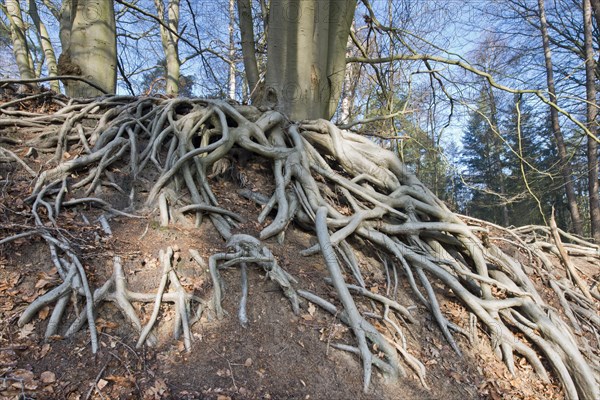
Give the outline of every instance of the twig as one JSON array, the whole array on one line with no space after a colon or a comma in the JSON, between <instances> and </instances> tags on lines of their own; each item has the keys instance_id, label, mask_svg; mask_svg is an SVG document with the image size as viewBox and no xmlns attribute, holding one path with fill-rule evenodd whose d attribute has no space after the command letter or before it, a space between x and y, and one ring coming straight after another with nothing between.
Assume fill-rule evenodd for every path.
<instances>
[{"instance_id":1,"label":"twig","mask_svg":"<svg viewBox=\"0 0 600 400\"><path fill-rule=\"evenodd\" d=\"M92 386L88 391L84 399L85 400L89 400L94 390L97 389L97 385L103 374L108 365L109 361L107 361L101 369L100 371L95 378L92 384ZM105 398L104 397L101 393L99 389L98 392L101 398Z\"/></svg>"}]
</instances>

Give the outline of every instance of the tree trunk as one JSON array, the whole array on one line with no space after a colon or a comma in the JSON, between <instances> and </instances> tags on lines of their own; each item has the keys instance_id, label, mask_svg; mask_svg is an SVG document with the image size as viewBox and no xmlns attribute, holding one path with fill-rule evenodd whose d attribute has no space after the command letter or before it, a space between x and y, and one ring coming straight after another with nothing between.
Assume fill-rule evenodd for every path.
<instances>
[{"instance_id":1,"label":"tree trunk","mask_svg":"<svg viewBox=\"0 0 600 400\"><path fill-rule=\"evenodd\" d=\"M253 101L257 100L259 94L257 89L259 78L258 66L255 53L256 49L255 45L254 30L250 0L237 0L240 33L243 59L246 78L250 99Z\"/></svg>"},{"instance_id":2,"label":"tree trunk","mask_svg":"<svg viewBox=\"0 0 600 400\"><path fill-rule=\"evenodd\" d=\"M44 53L45 58L48 71L48 76L52 77L57 75L58 68L57 65L57 61L53 45L52 45L49 34L45 25L40 18L35 0L29 0L29 13L36 28L40 41L41 46ZM59 82L55 80L50 82L50 86L52 90L58 93L60 92L60 87Z\"/></svg>"},{"instance_id":3,"label":"tree trunk","mask_svg":"<svg viewBox=\"0 0 600 400\"><path fill-rule=\"evenodd\" d=\"M356 5L356 0L275 0L270 4L265 99L266 105L271 106L285 113L292 119L296 120L322 118L331 118L337 106L341 92L345 69L346 44Z\"/></svg>"},{"instance_id":4,"label":"tree trunk","mask_svg":"<svg viewBox=\"0 0 600 400\"><path fill-rule=\"evenodd\" d=\"M356 84L356 68L355 64L346 64L344 79L342 89L341 107L339 119L341 124L349 124L352 113ZM348 40L347 49L349 49L352 45L352 40L349 36ZM346 57L352 56L348 50L346 52Z\"/></svg>"},{"instance_id":5,"label":"tree trunk","mask_svg":"<svg viewBox=\"0 0 600 400\"><path fill-rule=\"evenodd\" d=\"M596 20L596 23L599 30L600 28L600 0L591 0L590 6L591 5L594 16Z\"/></svg>"},{"instance_id":6,"label":"tree trunk","mask_svg":"<svg viewBox=\"0 0 600 400\"><path fill-rule=\"evenodd\" d=\"M116 27L113 0L65 0L61 12L61 27L60 34L63 45L63 52L59 58L58 71L60 75L80 75L101 87L108 93L116 93L116 70L117 66L116 43ZM99 90L94 88L83 82L75 81L64 82L67 95L71 97L95 97L104 94Z\"/></svg>"},{"instance_id":7,"label":"tree trunk","mask_svg":"<svg viewBox=\"0 0 600 400\"><path fill-rule=\"evenodd\" d=\"M595 56L593 46L593 36L592 13L590 0L583 0L585 51L586 58L585 63L586 68L587 118L587 126L593 136L597 137L598 133L596 91L595 69L596 67ZM598 148L597 143L592 137L588 136L587 141L588 175L588 181L591 233L596 243L600 243L600 209L599 188L598 177L599 179Z\"/></svg>"},{"instance_id":8,"label":"tree trunk","mask_svg":"<svg viewBox=\"0 0 600 400\"><path fill-rule=\"evenodd\" d=\"M229 98L235 101L236 93L236 80L235 55L235 38L234 34L235 26L235 0L229 0L229 64Z\"/></svg>"},{"instance_id":9,"label":"tree trunk","mask_svg":"<svg viewBox=\"0 0 600 400\"><path fill-rule=\"evenodd\" d=\"M72 9L74 5L71 0L64 0L61 5L59 17L59 38L61 43L61 47L63 52L69 47L71 32L73 21L73 14Z\"/></svg>"},{"instance_id":10,"label":"tree trunk","mask_svg":"<svg viewBox=\"0 0 600 400\"><path fill-rule=\"evenodd\" d=\"M165 23L168 29L162 24L160 26L161 39L166 61L167 74L166 79L166 93L175 97L179 93L180 75L180 66L181 64L178 53L178 41L179 39L177 35L179 26L180 4L180 0L169 0L167 14L168 19ZM164 6L162 0L155 0L155 5L159 19L164 22Z\"/></svg>"},{"instance_id":11,"label":"tree trunk","mask_svg":"<svg viewBox=\"0 0 600 400\"><path fill-rule=\"evenodd\" d=\"M583 235L583 228L575 193L572 177L572 172L568 160L566 148L560 126L556 108L550 107L551 125L556 142L560 166L559 167L565 184L565 189L574 232L579 235ZM538 0L539 10L540 24L545 60L547 84L550 100L555 103L557 102L552 65L551 52L549 42L544 0Z\"/></svg>"},{"instance_id":12,"label":"tree trunk","mask_svg":"<svg viewBox=\"0 0 600 400\"><path fill-rule=\"evenodd\" d=\"M11 37L13 45L13 50L21 79L31 79L35 78L33 63L30 55L26 38L24 23L22 19L22 14L19 2L19 0L6 0L6 12L10 26Z\"/></svg>"}]
</instances>

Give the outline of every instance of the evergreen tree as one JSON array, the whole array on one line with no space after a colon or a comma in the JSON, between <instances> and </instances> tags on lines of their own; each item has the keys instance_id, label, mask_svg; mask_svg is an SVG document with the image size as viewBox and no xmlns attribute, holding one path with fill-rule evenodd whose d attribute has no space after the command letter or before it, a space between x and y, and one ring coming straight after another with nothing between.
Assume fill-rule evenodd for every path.
<instances>
[{"instance_id":1,"label":"evergreen tree","mask_svg":"<svg viewBox=\"0 0 600 400\"><path fill-rule=\"evenodd\" d=\"M505 138L510 148L506 145L507 196L513 200L509 207L511 215L518 216L520 225L531 224L545 224L544 217L550 215L554 195L547 190L551 185L551 179L549 174L544 172L544 167L549 166L545 160L549 155L545 151L548 147L547 139L551 133L543 129L535 118L532 107L523 99L515 95L514 102L507 111L504 126Z\"/></svg>"},{"instance_id":2,"label":"evergreen tree","mask_svg":"<svg viewBox=\"0 0 600 400\"><path fill-rule=\"evenodd\" d=\"M498 127L498 109L494 95L490 88L482 87L479 93L476 108L469 113L468 125L463 136L464 151L463 160L466 167L465 180L472 192L471 198L466 210L468 214L478 218L489 220L499 224L506 225L510 223L507 203L509 202L506 192L506 176L503 144Z\"/></svg>"}]
</instances>

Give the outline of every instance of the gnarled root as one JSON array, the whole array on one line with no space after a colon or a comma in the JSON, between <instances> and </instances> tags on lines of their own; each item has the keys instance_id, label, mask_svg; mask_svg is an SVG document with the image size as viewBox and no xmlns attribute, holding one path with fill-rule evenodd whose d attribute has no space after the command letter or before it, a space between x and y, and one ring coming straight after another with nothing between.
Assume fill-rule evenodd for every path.
<instances>
[{"instance_id":1,"label":"gnarled root","mask_svg":"<svg viewBox=\"0 0 600 400\"><path fill-rule=\"evenodd\" d=\"M219 319L223 318L223 310L221 305L222 295L222 287L218 269L239 264L241 269L242 277L242 297L239 312L240 323L246 328L248 322L246 313L245 304L247 296L247 264L251 263L255 263L264 269L268 277L279 285L291 304L294 314L299 314L299 302L296 292L292 286L292 283L298 283L294 278L279 266L275 258L268 248L261 245L260 241L252 236L244 234L231 235L226 245L232 252L228 253L219 253L214 255L209 258L209 268L214 287L213 297L213 301L216 314ZM217 264L222 261L221 265Z\"/></svg>"}]
</instances>

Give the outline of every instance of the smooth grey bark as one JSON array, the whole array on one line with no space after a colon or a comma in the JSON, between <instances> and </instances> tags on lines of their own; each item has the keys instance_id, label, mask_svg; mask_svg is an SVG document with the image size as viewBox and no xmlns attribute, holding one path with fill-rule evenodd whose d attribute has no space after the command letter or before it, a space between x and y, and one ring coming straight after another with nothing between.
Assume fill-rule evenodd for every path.
<instances>
[{"instance_id":1,"label":"smooth grey bark","mask_svg":"<svg viewBox=\"0 0 600 400\"><path fill-rule=\"evenodd\" d=\"M257 100L258 91L257 89L259 78L258 66L255 51L256 53L256 48L255 44L251 5L250 0L237 0L238 15L243 59L244 67L249 94L252 101Z\"/></svg>"},{"instance_id":2,"label":"smooth grey bark","mask_svg":"<svg viewBox=\"0 0 600 400\"><path fill-rule=\"evenodd\" d=\"M70 0L66 0L62 2L58 17L59 25L59 37L63 51L69 47L73 18L74 13L72 12L73 2Z\"/></svg>"},{"instance_id":3,"label":"smooth grey bark","mask_svg":"<svg viewBox=\"0 0 600 400\"><path fill-rule=\"evenodd\" d=\"M163 50L165 55L167 72L166 81L166 94L175 96L179 93L180 77L180 69L181 63L178 52L178 44L179 38L175 33L179 30L180 0L169 0L167 12L167 21L164 22L168 29L162 24L159 25ZM154 0L158 18L163 21L165 17L165 13L163 0Z\"/></svg>"},{"instance_id":4,"label":"smooth grey bark","mask_svg":"<svg viewBox=\"0 0 600 400\"><path fill-rule=\"evenodd\" d=\"M235 0L229 0L229 25L228 29L229 39L229 92L228 97L233 100L235 100L236 92L236 78L235 71L236 73L235 62L235 38L234 34L235 20Z\"/></svg>"},{"instance_id":5,"label":"smooth grey bark","mask_svg":"<svg viewBox=\"0 0 600 400\"><path fill-rule=\"evenodd\" d=\"M25 33L25 26L22 18L22 14L19 2L18 0L6 0L5 6L5 10L10 26L11 38L13 46L13 51L21 79L31 79L35 78L33 63L29 51Z\"/></svg>"},{"instance_id":6,"label":"smooth grey bark","mask_svg":"<svg viewBox=\"0 0 600 400\"><path fill-rule=\"evenodd\" d=\"M560 166L559 167L564 181L568 205L572 221L574 232L579 235L583 235L583 227L574 189L571 167L568 162L568 157L566 147L559 122L558 112L554 107L550 107L551 126L555 139L557 147ZM545 61L547 83L550 100L556 104L557 100L554 79L552 61L545 10L544 0L538 0L540 24Z\"/></svg>"},{"instance_id":7,"label":"smooth grey bark","mask_svg":"<svg viewBox=\"0 0 600 400\"><path fill-rule=\"evenodd\" d=\"M273 0L269 13L269 23L265 96L265 103L288 115L293 120L324 118L330 119L335 111L340 97L345 71L346 46L356 5L356 0Z\"/></svg>"},{"instance_id":8,"label":"smooth grey bark","mask_svg":"<svg viewBox=\"0 0 600 400\"><path fill-rule=\"evenodd\" d=\"M116 73L117 65L116 42L116 27L113 0L65 0L61 9L61 23L60 36L63 47L63 52L59 58L58 71L60 75L77 75L82 76L101 87L107 93L116 93ZM65 81L64 83L67 95L71 97L96 97L102 95L101 91L83 82L77 81Z\"/></svg>"},{"instance_id":9,"label":"smooth grey bark","mask_svg":"<svg viewBox=\"0 0 600 400\"><path fill-rule=\"evenodd\" d=\"M35 0L29 0L29 14L33 22L36 29L45 58L48 71L48 76L52 77L57 76L58 69L56 55L47 28L40 18ZM60 86L58 81L55 80L50 82L51 89L58 93L60 90Z\"/></svg>"},{"instance_id":10,"label":"smooth grey bark","mask_svg":"<svg viewBox=\"0 0 600 400\"><path fill-rule=\"evenodd\" d=\"M593 136L597 137L598 133L598 124L597 120L598 108L596 97L596 78L595 74L596 64L593 42L592 8L590 0L583 0L584 32L584 45L586 58L585 62L586 76L586 88L587 108L586 112L587 126ZM599 179L598 147L597 143L592 137L588 135L587 140L588 184L591 233L596 243L600 243L600 209L599 188L598 177Z\"/></svg>"}]
</instances>

